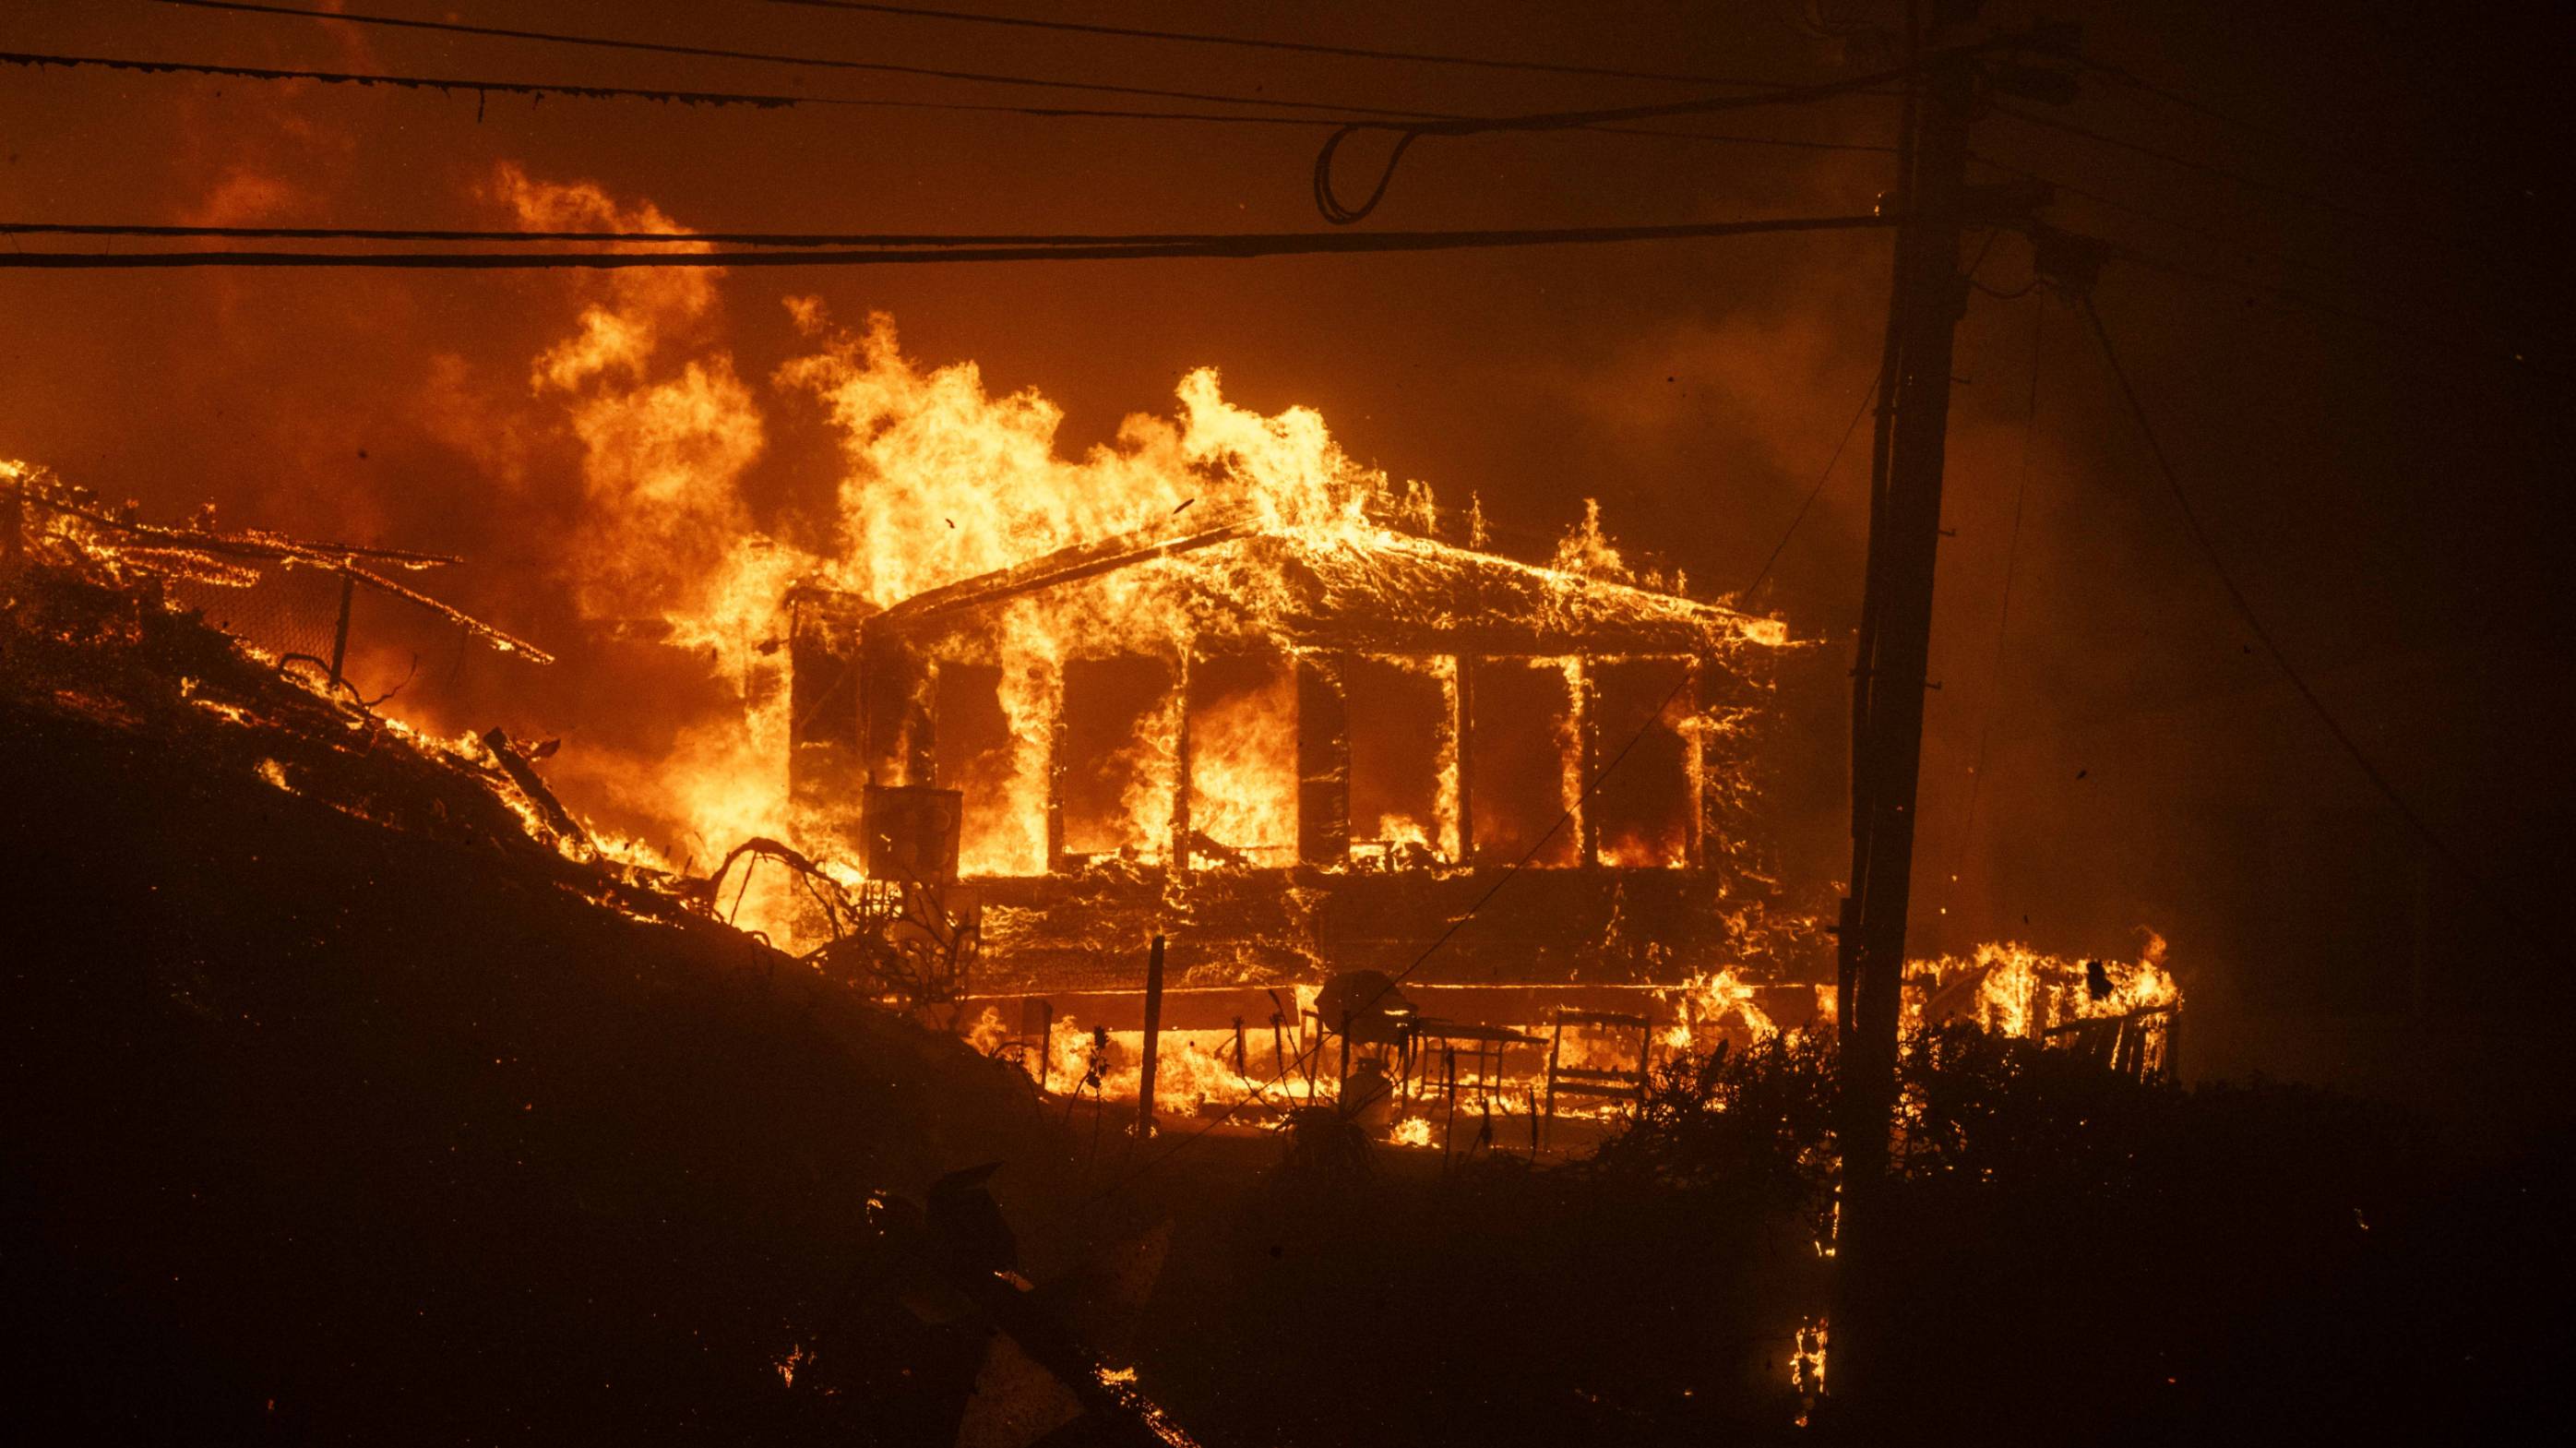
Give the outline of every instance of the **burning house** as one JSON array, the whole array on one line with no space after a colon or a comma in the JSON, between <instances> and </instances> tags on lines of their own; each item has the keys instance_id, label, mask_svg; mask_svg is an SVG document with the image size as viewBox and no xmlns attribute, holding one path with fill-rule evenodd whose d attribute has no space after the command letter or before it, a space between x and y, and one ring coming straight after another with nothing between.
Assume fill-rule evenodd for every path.
<instances>
[{"instance_id":1,"label":"burning house","mask_svg":"<svg viewBox=\"0 0 2576 1448\"><path fill-rule=\"evenodd\" d=\"M996 1002L1030 995L1093 1020L1130 1014L1147 936L1167 933L1180 1030L1268 1014L1278 990L1376 970L1446 995L1446 1013L1532 1023L1555 1004L1607 989L1633 1007L1647 986L1769 960L1756 761L1778 658L1799 650L1782 625L1625 578L1520 562L1439 538L1432 510L1375 492L1333 497L1321 516L1186 507L1160 524L1074 545L879 605L810 585L792 596L792 792L816 852L880 856L903 830L953 828L953 840L914 841L906 858L974 902L981 953L961 992ZM1476 927L1454 931L1507 870L1516 873L1510 902ZM1813 1011L1813 988L1796 985L1793 1017Z\"/></svg>"}]
</instances>

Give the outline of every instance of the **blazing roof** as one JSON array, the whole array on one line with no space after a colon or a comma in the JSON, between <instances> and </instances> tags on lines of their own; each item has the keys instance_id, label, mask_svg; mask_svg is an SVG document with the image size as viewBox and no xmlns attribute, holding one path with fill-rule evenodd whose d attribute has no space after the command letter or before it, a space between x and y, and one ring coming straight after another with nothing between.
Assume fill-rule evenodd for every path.
<instances>
[{"instance_id":1,"label":"blazing roof","mask_svg":"<svg viewBox=\"0 0 2576 1448\"><path fill-rule=\"evenodd\" d=\"M1384 526L1317 528L1266 524L1248 513L1209 521L1193 531L1146 530L1079 545L905 599L866 621L869 633L949 656L981 655L991 646L990 613L1041 592L1088 591L1091 599L1061 593L1052 602L1088 602L1104 627L1069 634L1077 650L1121 651L1137 644L1136 619L1153 616L1186 621L1192 635L1217 639L1259 637L1284 644L1390 654L1725 656L1746 648L1775 648L1789 642L1784 624L1646 586L1523 562Z\"/></svg>"}]
</instances>

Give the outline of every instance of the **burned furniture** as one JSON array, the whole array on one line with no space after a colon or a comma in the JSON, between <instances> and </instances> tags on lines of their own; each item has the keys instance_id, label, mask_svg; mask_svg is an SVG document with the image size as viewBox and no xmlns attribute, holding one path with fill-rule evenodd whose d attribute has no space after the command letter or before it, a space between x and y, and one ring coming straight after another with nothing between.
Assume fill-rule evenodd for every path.
<instances>
[{"instance_id":1,"label":"burned furniture","mask_svg":"<svg viewBox=\"0 0 2576 1448\"><path fill-rule=\"evenodd\" d=\"M1548 1128L1555 1122L1560 1098L1636 1102L1644 1098L1652 1057L1655 1024L1649 1016L1629 1013L1560 1008L1553 1013L1542 1120ZM1567 1052L1569 1026L1575 1028L1576 1053ZM1605 1067L1596 1062L1606 1052L1616 1063ZM1580 1055L1584 1064L1577 1064L1573 1056Z\"/></svg>"}]
</instances>

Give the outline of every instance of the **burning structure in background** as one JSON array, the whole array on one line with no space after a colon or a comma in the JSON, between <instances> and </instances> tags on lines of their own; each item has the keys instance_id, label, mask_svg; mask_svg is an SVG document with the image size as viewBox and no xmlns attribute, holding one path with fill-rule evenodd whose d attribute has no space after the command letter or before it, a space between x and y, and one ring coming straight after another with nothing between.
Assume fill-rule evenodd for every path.
<instances>
[{"instance_id":1,"label":"burning structure in background","mask_svg":"<svg viewBox=\"0 0 2576 1448\"><path fill-rule=\"evenodd\" d=\"M1627 951L1628 979L1694 962L1649 962L1642 952L1726 934L1712 916L1697 930L1617 931L1620 909L1689 913L1691 900L1747 904L1740 863L1755 850L1743 781L1780 625L1632 583L1519 563L1439 540L1432 502L1342 466L1264 475L1234 449L1188 463L1202 493L1162 506L1160 520L913 595L886 607L813 588L799 594L794 640L794 744L800 819L846 847L858 839L856 811L866 785L953 789L962 803L961 867L1025 918L993 946L1061 982L1093 953L1133 955L1136 926L1176 919L1184 968L1275 981L1370 965L1463 910L1475 875L1505 866L1585 876L1546 931L1516 940L1512 976ZM1616 757L1621 788L1586 790Z\"/></svg>"}]
</instances>

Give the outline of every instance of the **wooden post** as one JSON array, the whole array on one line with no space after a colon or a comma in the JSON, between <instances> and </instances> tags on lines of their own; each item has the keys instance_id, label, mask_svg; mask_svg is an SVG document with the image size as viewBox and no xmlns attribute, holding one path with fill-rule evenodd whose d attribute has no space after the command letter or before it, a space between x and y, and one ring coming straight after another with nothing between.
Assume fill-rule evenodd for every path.
<instances>
[{"instance_id":1,"label":"wooden post","mask_svg":"<svg viewBox=\"0 0 2576 1448\"><path fill-rule=\"evenodd\" d=\"M1682 735L1685 751L1685 776L1687 793L1685 855L1686 866L1696 871L1706 864L1707 815L1705 750L1706 742L1697 721L1700 710L1703 679L1702 661L1694 656L1685 662L1686 678L1681 695L1685 711Z\"/></svg>"},{"instance_id":2,"label":"wooden post","mask_svg":"<svg viewBox=\"0 0 2576 1448\"><path fill-rule=\"evenodd\" d=\"M1045 820L1046 872L1050 874L1062 873L1066 864L1063 776L1066 733L1059 690L1057 712L1047 723Z\"/></svg>"},{"instance_id":3,"label":"wooden post","mask_svg":"<svg viewBox=\"0 0 2576 1448\"><path fill-rule=\"evenodd\" d=\"M790 592L788 785L790 804L805 827L805 848L836 847L861 854L866 846L860 818L864 787L870 780L865 721L865 654L861 640L864 615L872 609L854 596L826 589L801 587Z\"/></svg>"},{"instance_id":4,"label":"wooden post","mask_svg":"<svg viewBox=\"0 0 2576 1448\"><path fill-rule=\"evenodd\" d=\"M1343 675L1339 659L1300 653L1294 660L1297 717L1296 758L1298 781L1297 859L1301 865L1338 866L1349 859L1349 756Z\"/></svg>"},{"instance_id":5,"label":"wooden post","mask_svg":"<svg viewBox=\"0 0 2576 1448\"><path fill-rule=\"evenodd\" d=\"M1157 933L1151 939L1146 981L1143 1047L1140 1075L1139 1140L1149 1139L1154 1132L1156 1071L1164 979L1165 937Z\"/></svg>"},{"instance_id":6,"label":"wooden post","mask_svg":"<svg viewBox=\"0 0 2576 1448\"><path fill-rule=\"evenodd\" d=\"M1462 654L1454 658L1452 687L1454 755L1459 864L1472 866L1476 858L1473 774L1474 656Z\"/></svg>"},{"instance_id":7,"label":"wooden post","mask_svg":"<svg viewBox=\"0 0 2576 1448\"><path fill-rule=\"evenodd\" d=\"M331 656L329 663L329 684L335 687L342 682L354 595L354 576L345 570L340 571L341 582L339 605Z\"/></svg>"},{"instance_id":8,"label":"wooden post","mask_svg":"<svg viewBox=\"0 0 2576 1448\"><path fill-rule=\"evenodd\" d=\"M1452 1150L1456 1109L1456 1070L1454 1042L1443 1041L1443 1075L1446 1112L1443 1134L1443 1158L1444 1166L1449 1162Z\"/></svg>"},{"instance_id":9,"label":"wooden post","mask_svg":"<svg viewBox=\"0 0 2576 1448\"><path fill-rule=\"evenodd\" d=\"M22 482L0 491L0 577L14 573L22 561L25 550L25 488Z\"/></svg>"},{"instance_id":10,"label":"wooden post","mask_svg":"<svg viewBox=\"0 0 2576 1448\"><path fill-rule=\"evenodd\" d=\"M1546 1115L1551 1124L1555 1106L1556 1083L1562 1045L1563 1021L1561 1014L1553 1022L1547 1074ZM1533 1121L1532 1134L1534 1155L1538 1148L1539 1132L1535 1096L1532 1097Z\"/></svg>"},{"instance_id":11,"label":"wooden post","mask_svg":"<svg viewBox=\"0 0 2576 1448\"><path fill-rule=\"evenodd\" d=\"M903 712L902 741L905 783L917 787L937 786L937 683L939 666L935 660L924 660L908 681L911 690Z\"/></svg>"},{"instance_id":12,"label":"wooden post","mask_svg":"<svg viewBox=\"0 0 2576 1448\"><path fill-rule=\"evenodd\" d=\"M1190 658L1185 650L1175 662L1175 773L1172 811L1171 869L1184 872L1191 868L1191 805L1193 762L1189 702Z\"/></svg>"},{"instance_id":13,"label":"wooden post","mask_svg":"<svg viewBox=\"0 0 2576 1448\"><path fill-rule=\"evenodd\" d=\"M1248 1077L1248 1067L1246 1059L1246 1046L1244 1028L1244 1018L1239 1015L1233 1018L1234 1043L1236 1051L1236 1070L1238 1075Z\"/></svg>"},{"instance_id":14,"label":"wooden post","mask_svg":"<svg viewBox=\"0 0 2576 1448\"><path fill-rule=\"evenodd\" d=\"M873 634L862 631L856 684L860 714L858 728L866 781L879 784L926 786L935 783L934 665L898 633Z\"/></svg>"},{"instance_id":15,"label":"wooden post","mask_svg":"<svg viewBox=\"0 0 2576 1448\"><path fill-rule=\"evenodd\" d=\"M1035 1014L1039 1020L1039 1063L1037 1083L1042 1094L1046 1088L1051 1070L1052 1031L1055 1013L1051 998L1040 996L1027 996L1022 999L1021 1033L1025 1038L1029 1033L1029 1018Z\"/></svg>"},{"instance_id":16,"label":"wooden post","mask_svg":"<svg viewBox=\"0 0 2576 1448\"><path fill-rule=\"evenodd\" d=\"M1580 868L1593 869L1599 865L1600 830L1597 792L1588 798L1581 791L1591 790L1600 773L1598 701L1591 658L1579 656L1571 683L1573 719L1577 740L1578 794L1566 803L1575 816Z\"/></svg>"}]
</instances>

